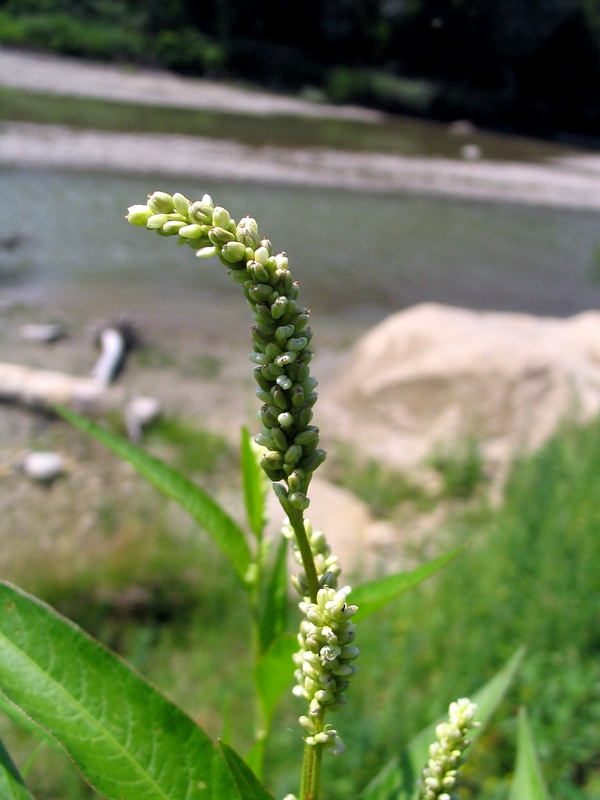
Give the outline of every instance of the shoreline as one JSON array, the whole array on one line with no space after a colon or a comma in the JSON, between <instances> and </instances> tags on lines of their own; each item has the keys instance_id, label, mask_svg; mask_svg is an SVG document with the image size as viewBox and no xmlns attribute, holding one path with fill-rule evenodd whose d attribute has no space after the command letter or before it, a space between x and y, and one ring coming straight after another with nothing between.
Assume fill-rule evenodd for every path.
<instances>
[{"instance_id":1,"label":"shoreline","mask_svg":"<svg viewBox=\"0 0 600 800\"><path fill-rule=\"evenodd\" d=\"M600 154L564 157L543 164L484 161L458 161L442 158L410 157L379 153L350 152L323 148L288 148L277 146L252 146L202 137L166 134L118 133L70 128L66 126L8 122L0 125L0 167L104 171L144 174L184 175L193 178L318 187L377 193L416 193L467 199L600 211Z\"/></svg>"}]
</instances>

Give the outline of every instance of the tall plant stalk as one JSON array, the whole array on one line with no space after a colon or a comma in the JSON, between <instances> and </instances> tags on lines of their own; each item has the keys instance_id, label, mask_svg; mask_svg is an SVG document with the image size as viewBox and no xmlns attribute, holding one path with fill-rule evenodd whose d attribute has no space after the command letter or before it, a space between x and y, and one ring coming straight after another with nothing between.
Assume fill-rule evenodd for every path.
<instances>
[{"instance_id":1,"label":"tall plant stalk","mask_svg":"<svg viewBox=\"0 0 600 800\"><path fill-rule=\"evenodd\" d=\"M326 712L342 707L350 678L357 670L351 663L359 653L352 643L355 633L351 618L358 608L347 603L348 586L338 591L339 566L320 531L315 533L304 514L310 503L308 491L314 471L323 463L326 453L318 447L319 429L311 424L318 382L310 373L312 331L308 326L310 310L298 305L298 283L293 280L285 251L274 254L271 242L260 236L257 221L247 216L236 224L226 209L215 205L208 194L195 203L178 193L153 192L146 204L129 207L128 222L156 231L161 236L176 236L179 243L191 246L200 258L218 257L242 291L253 314L251 359L257 385L256 394L262 404L258 415L263 426L254 441L265 449L260 462L287 516L284 525L302 569L292 580L303 600L299 605L305 616L298 635L300 649L295 655L297 685L293 692L308 701L307 714L300 717L305 743L300 793L301 800L318 800L321 761L324 750L336 755L344 750L337 732L324 722ZM258 556L247 576L247 582L257 584L261 562Z\"/></svg>"}]
</instances>

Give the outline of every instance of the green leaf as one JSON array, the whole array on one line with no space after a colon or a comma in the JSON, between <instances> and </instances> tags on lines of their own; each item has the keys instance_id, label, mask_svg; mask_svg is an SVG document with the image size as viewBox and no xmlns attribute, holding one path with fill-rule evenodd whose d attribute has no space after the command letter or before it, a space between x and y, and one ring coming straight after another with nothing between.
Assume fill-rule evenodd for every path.
<instances>
[{"instance_id":1,"label":"green leaf","mask_svg":"<svg viewBox=\"0 0 600 800\"><path fill-rule=\"evenodd\" d=\"M268 650L255 667L254 677L264 722L269 729L277 705L282 695L292 680L295 667L292 656L298 649L297 636L287 633L279 636L275 639Z\"/></svg>"},{"instance_id":2,"label":"green leaf","mask_svg":"<svg viewBox=\"0 0 600 800\"><path fill-rule=\"evenodd\" d=\"M39 741L49 745L60 752L64 752L54 737L38 725L26 714L17 706L10 702L6 696L0 691L0 710L6 714L13 722L23 730L33 736Z\"/></svg>"},{"instance_id":3,"label":"green leaf","mask_svg":"<svg viewBox=\"0 0 600 800\"><path fill-rule=\"evenodd\" d=\"M276 637L285 631L287 623L288 602L287 595L288 582L287 567L287 539L281 536L260 602L258 616L259 649L261 655L265 652Z\"/></svg>"},{"instance_id":4,"label":"green leaf","mask_svg":"<svg viewBox=\"0 0 600 800\"><path fill-rule=\"evenodd\" d=\"M260 727L257 733L257 737L251 749L247 754L245 760L257 776L262 777L264 755L267 738L272 724L274 713L283 693L292 681L295 666L291 656L298 648L298 643L295 635L287 633L279 636L273 641L270 647L258 662L254 670L254 679L260 711Z\"/></svg>"},{"instance_id":5,"label":"green leaf","mask_svg":"<svg viewBox=\"0 0 600 800\"><path fill-rule=\"evenodd\" d=\"M33 800L32 796L26 788L22 778L13 762L0 740L0 800Z\"/></svg>"},{"instance_id":6,"label":"green leaf","mask_svg":"<svg viewBox=\"0 0 600 800\"><path fill-rule=\"evenodd\" d=\"M517 753L515 771L509 795L508 800L550 800L537 755L534 741L525 708L519 709Z\"/></svg>"},{"instance_id":7,"label":"green leaf","mask_svg":"<svg viewBox=\"0 0 600 800\"><path fill-rule=\"evenodd\" d=\"M6 583L0 581L0 689L31 718L53 735L69 754L92 786L110 800L206 800L212 796L212 777L215 749L205 733L186 715L120 659L41 601Z\"/></svg>"},{"instance_id":8,"label":"green leaf","mask_svg":"<svg viewBox=\"0 0 600 800\"><path fill-rule=\"evenodd\" d=\"M231 562L238 575L246 587L245 577L252 559L249 547L243 532L222 508L202 489L179 472L162 461L96 423L60 406L52 406L57 414L92 436L119 456L133 465L147 480L168 497L177 501L207 531Z\"/></svg>"},{"instance_id":9,"label":"green leaf","mask_svg":"<svg viewBox=\"0 0 600 800\"><path fill-rule=\"evenodd\" d=\"M418 797L417 781L429 757L429 745L436 740L435 731L437 725L447 717L445 716L436 720L415 736L400 756L390 761L376 777L370 782L361 795L362 800L389 800L402 798L406 800ZM524 648L520 648L496 675L470 698L478 705L474 720L480 722L480 726L472 731L472 741L478 737L510 687L524 654Z\"/></svg>"},{"instance_id":10,"label":"green leaf","mask_svg":"<svg viewBox=\"0 0 600 800\"><path fill-rule=\"evenodd\" d=\"M244 498L248 521L251 529L259 540L261 539L266 521L266 496L269 486L266 480L266 476L259 463L259 459L254 449L249 430L244 426L241 433L241 458Z\"/></svg>"},{"instance_id":11,"label":"green leaf","mask_svg":"<svg viewBox=\"0 0 600 800\"><path fill-rule=\"evenodd\" d=\"M237 789L241 800L273 800L272 794L268 793L249 767L232 748L222 742L219 742L222 753Z\"/></svg>"},{"instance_id":12,"label":"green leaf","mask_svg":"<svg viewBox=\"0 0 600 800\"><path fill-rule=\"evenodd\" d=\"M452 561L466 549L462 546L408 573L398 573L362 584L352 589L351 598L352 603L358 605L358 610L354 617L353 621L357 621L379 609L417 586L427 578L434 574Z\"/></svg>"}]
</instances>

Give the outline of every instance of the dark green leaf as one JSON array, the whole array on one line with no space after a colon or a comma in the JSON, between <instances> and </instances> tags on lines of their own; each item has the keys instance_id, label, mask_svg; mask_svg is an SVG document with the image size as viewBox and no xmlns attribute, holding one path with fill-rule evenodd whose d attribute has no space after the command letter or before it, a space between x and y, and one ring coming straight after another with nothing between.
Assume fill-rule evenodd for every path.
<instances>
[{"instance_id":1,"label":"dark green leaf","mask_svg":"<svg viewBox=\"0 0 600 800\"><path fill-rule=\"evenodd\" d=\"M268 793L249 767L232 748L220 741L221 751L238 791L241 800L273 800L272 795Z\"/></svg>"},{"instance_id":2,"label":"dark green leaf","mask_svg":"<svg viewBox=\"0 0 600 800\"><path fill-rule=\"evenodd\" d=\"M287 594L288 585L287 564L287 539L281 536L260 602L258 623L259 643L260 655L266 651L274 639L286 630L288 605Z\"/></svg>"},{"instance_id":3,"label":"dark green leaf","mask_svg":"<svg viewBox=\"0 0 600 800\"><path fill-rule=\"evenodd\" d=\"M525 707L519 710L517 753L515 771L509 795L508 800L550 800L537 755L535 745L529 724Z\"/></svg>"},{"instance_id":4,"label":"dark green leaf","mask_svg":"<svg viewBox=\"0 0 600 800\"><path fill-rule=\"evenodd\" d=\"M253 448L249 430L244 426L242 430L241 441L241 461L245 506L250 527L258 539L261 539L266 520L266 496L269 486L264 472L260 466L258 457Z\"/></svg>"},{"instance_id":5,"label":"dark green leaf","mask_svg":"<svg viewBox=\"0 0 600 800\"><path fill-rule=\"evenodd\" d=\"M361 795L362 800L390 800L394 799L413 800L418 796L417 781L429 757L429 745L436 740L435 731L437 724L447 718L445 716L432 723L414 737L402 754L388 763L380 773L370 782ZM472 732L472 740L478 737L510 687L524 654L524 648L520 648L498 673L471 698L477 705L475 720L482 724Z\"/></svg>"},{"instance_id":6,"label":"dark green leaf","mask_svg":"<svg viewBox=\"0 0 600 800\"><path fill-rule=\"evenodd\" d=\"M110 800L204 800L212 796L212 775L215 750L207 736L192 720L121 660L44 603L5 583L0 582L0 689L32 719L51 733L68 752L92 786Z\"/></svg>"},{"instance_id":7,"label":"dark green leaf","mask_svg":"<svg viewBox=\"0 0 600 800\"><path fill-rule=\"evenodd\" d=\"M292 680L295 667L292 657L293 653L297 651L299 646L296 636L290 633L281 635L275 639L269 649L255 667L254 676L261 709L267 730L270 726L274 712L281 696Z\"/></svg>"},{"instance_id":8,"label":"dark green leaf","mask_svg":"<svg viewBox=\"0 0 600 800\"><path fill-rule=\"evenodd\" d=\"M32 800L32 796L27 789L17 769L1 741L0 742L0 800Z\"/></svg>"},{"instance_id":9,"label":"dark green leaf","mask_svg":"<svg viewBox=\"0 0 600 800\"><path fill-rule=\"evenodd\" d=\"M350 599L352 603L358 605L358 610L353 620L359 620L379 609L417 586L427 578L434 574L453 560L463 551L465 547L460 547L410 572L404 573L398 573L365 583L353 588Z\"/></svg>"},{"instance_id":10,"label":"dark green leaf","mask_svg":"<svg viewBox=\"0 0 600 800\"><path fill-rule=\"evenodd\" d=\"M203 490L175 469L136 446L94 422L60 406L53 406L54 410L64 418L95 438L125 460L132 464L143 476L166 496L175 500L207 531L231 562L244 585L248 568L251 562L251 553L243 532L221 507Z\"/></svg>"},{"instance_id":11,"label":"dark green leaf","mask_svg":"<svg viewBox=\"0 0 600 800\"><path fill-rule=\"evenodd\" d=\"M215 748L213 758L212 785L212 800L240 800L240 794L234 781L230 769L221 753Z\"/></svg>"}]
</instances>

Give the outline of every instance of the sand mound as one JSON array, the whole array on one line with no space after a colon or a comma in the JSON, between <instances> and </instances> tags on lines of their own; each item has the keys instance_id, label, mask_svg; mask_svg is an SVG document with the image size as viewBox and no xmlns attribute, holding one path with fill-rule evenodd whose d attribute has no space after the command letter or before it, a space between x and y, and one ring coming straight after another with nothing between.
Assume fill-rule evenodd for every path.
<instances>
[{"instance_id":1,"label":"sand mound","mask_svg":"<svg viewBox=\"0 0 600 800\"><path fill-rule=\"evenodd\" d=\"M402 467L409 467L425 459L437 447L447 448L468 437L476 437L488 462L503 465L518 450L538 447L566 417L586 419L600 411L600 312L589 311L567 319L541 318L514 313L478 312L429 303L421 304L390 316L360 340L337 384L327 392L321 409L338 436L364 451Z\"/></svg>"}]
</instances>

